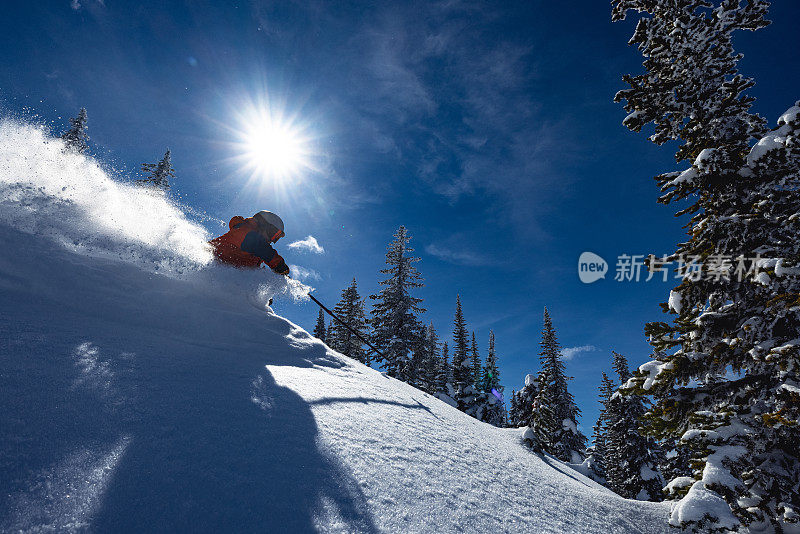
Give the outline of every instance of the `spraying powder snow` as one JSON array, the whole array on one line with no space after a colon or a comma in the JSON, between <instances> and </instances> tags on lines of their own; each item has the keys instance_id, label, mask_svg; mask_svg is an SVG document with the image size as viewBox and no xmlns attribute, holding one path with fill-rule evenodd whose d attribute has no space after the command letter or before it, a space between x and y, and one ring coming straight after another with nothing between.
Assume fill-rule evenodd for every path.
<instances>
[{"instance_id":1,"label":"spraying powder snow","mask_svg":"<svg viewBox=\"0 0 800 534\"><path fill-rule=\"evenodd\" d=\"M251 272L219 267L211 270L213 255L207 241L211 237L206 229L187 218L186 214L163 193L114 180L93 158L69 151L61 139L49 136L43 127L6 119L0 120L0 221L27 233L49 236L68 249L86 255L107 257L135 264L143 269L171 276L204 280L223 285L224 290L247 293L253 303L261 308L275 295L289 295L294 301L303 300L312 288L294 280L287 280L262 270Z\"/></svg>"}]
</instances>

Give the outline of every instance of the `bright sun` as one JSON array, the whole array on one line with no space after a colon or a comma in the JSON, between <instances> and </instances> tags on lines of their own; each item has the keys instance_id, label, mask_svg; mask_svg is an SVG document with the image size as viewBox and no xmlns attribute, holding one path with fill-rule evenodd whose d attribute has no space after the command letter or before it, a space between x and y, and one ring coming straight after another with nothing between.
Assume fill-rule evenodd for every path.
<instances>
[{"instance_id":1,"label":"bright sun","mask_svg":"<svg viewBox=\"0 0 800 534\"><path fill-rule=\"evenodd\" d=\"M305 171L312 170L313 157L310 140L305 129L297 121L295 117L288 117L280 110L271 109L267 102L260 105L243 106L239 114L238 143L239 159L244 169L248 171L252 179L287 185L301 179Z\"/></svg>"},{"instance_id":2,"label":"bright sun","mask_svg":"<svg viewBox=\"0 0 800 534\"><path fill-rule=\"evenodd\" d=\"M255 124L247 134L246 145L246 152L251 164L259 173L282 179L290 177L307 165L303 138L288 125L268 121Z\"/></svg>"}]
</instances>

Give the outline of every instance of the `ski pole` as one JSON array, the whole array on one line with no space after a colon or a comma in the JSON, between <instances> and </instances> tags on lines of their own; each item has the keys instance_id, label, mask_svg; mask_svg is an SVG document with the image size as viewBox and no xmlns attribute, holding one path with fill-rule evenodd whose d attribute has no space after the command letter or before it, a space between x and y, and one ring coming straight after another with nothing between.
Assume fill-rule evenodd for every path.
<instances>
[{"instance_id":1,"label":"ski pole","mask_svg":"<svg viewBox=\"0 0 800 534\"><path fill-rule=\"evenodd\" d=\"M323 310L334 319L346 328L360 340L364 343L373 351L383 358L385 361L386 357L370 343L365 339L354 329L337 316L332 312L323 304L310 293L307 295Z\"/></svg>"}]
</instances>

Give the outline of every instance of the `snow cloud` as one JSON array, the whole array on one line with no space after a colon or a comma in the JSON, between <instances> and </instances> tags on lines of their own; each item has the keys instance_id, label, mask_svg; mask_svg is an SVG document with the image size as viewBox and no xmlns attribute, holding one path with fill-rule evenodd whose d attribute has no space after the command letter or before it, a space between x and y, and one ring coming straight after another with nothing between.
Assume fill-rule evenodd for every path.
<instances>
[{"instance_id":1,"label":"snow cloud","mask_svg":"<svg viewBox=\"0 0 800 534\"><path fill-rule=\"evenodd\" d=\"M599 350L595 346L591 345L585 345L581 346L563 348L561 352L562 358L565 360L571 360L578 354L584 352L591 352Z\"/></svg>"},{"instance_id":2,"label":"snow cloud","mask_svg":"<svg viewBox=\"0 0 800 534\"><path fill-rule=\"evenodd\" d=\"M0 200L0 219L4 223L23 230L48 235L68 249L85 255L105 256L130 262L148 270L157 269L159 273L181 275L209 265L214 260L207 242L209 237L207 230L191 220L166 197L115 179L94 158L64 150L63 140L51 137L42 127L3 119L0 123Z\"/></svg>"},{"instance_id":3,"label":"snow cloud","mask_svg":"<svg viewBox=\"0 0 800 534\"><path fill-rule=\"evenodd\" d=\"M293 242L287 246L292 249L304 250L318 254L324 253L324 249L318 242L314 236L309 235L305 239Z\"/></svg>"},{"instance_id":4,"label":"snow cloud","mask_svg":"<svg viewBox=\"0 0 800 534\"><path fill-rule=\"evenodd\" d=\"M475 266L488 265L487 259L466 250L457 250L434 244L430 244L425 247L426 252L440 259L454 264Z\"/></svg>"}]
</instances>

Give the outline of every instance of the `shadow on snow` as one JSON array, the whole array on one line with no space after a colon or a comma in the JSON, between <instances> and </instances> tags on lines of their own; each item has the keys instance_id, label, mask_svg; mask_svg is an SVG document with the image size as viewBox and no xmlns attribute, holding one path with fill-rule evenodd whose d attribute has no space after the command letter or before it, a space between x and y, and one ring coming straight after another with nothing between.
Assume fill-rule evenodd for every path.
<instances>
[{"instance_id":1,"label":"shadow on snow","mask_svg":"<svg viewBox=\"0 0 800 534\"><path fill-rule=\"evenodd\" d=\"M0 349L3 353L0 395L0 530L32 529L118 531L262 531L305 532L317 530L319 520L332 521L351 532L377 532L360 486L346 467L319 447L318 428L309 404L291 389L277 385L265 366L332 367L345 365L307 335L280 318L268 318L245 305L210 299L191 284L148 275L121 263L91 262L51 249L51 262L37 262L36 287L18 282L37 258L26 258L27 248L8 235L0 243L23 252L13 261L0 259Z\"/></svg>"}]
</instances>

